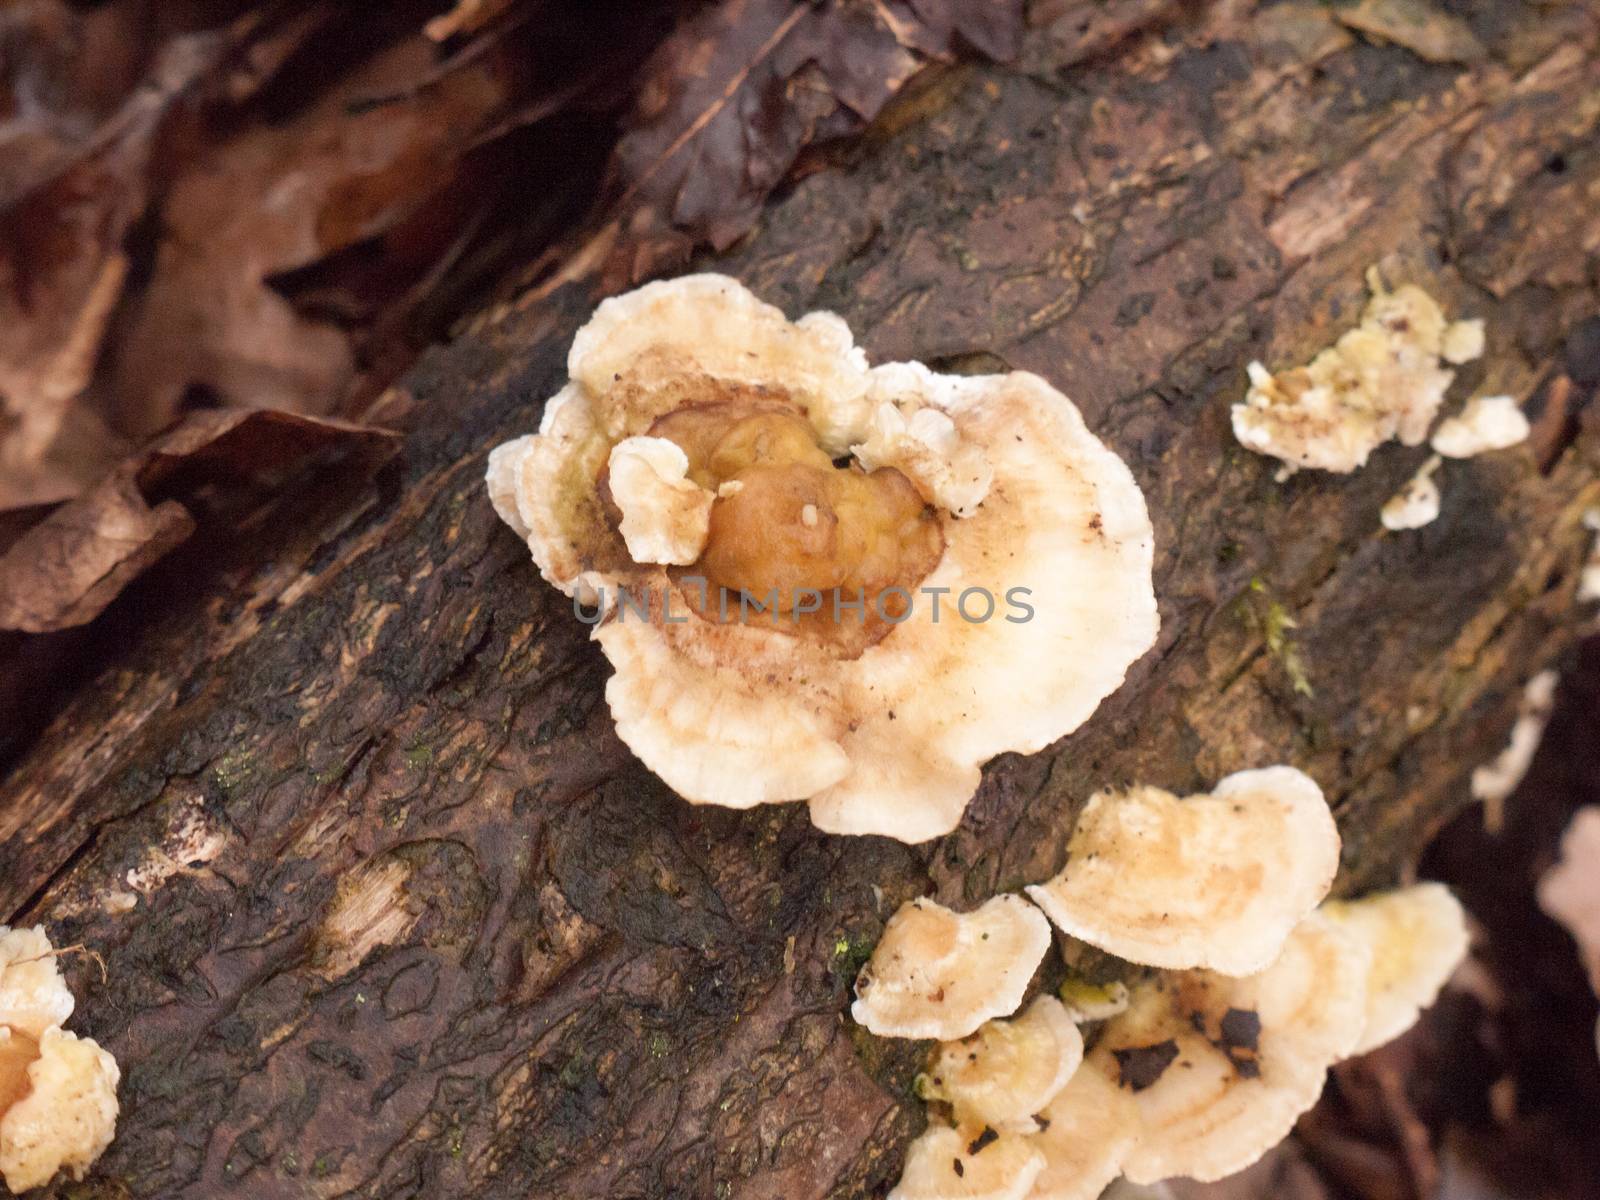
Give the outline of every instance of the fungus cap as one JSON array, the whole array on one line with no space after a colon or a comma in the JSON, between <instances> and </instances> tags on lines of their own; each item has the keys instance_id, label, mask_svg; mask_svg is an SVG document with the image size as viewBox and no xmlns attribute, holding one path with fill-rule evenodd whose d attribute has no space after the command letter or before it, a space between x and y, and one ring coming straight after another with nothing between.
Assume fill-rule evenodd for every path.
<instances>
[{"instance_id":1,"label":"fungus cap","mask_svg":"<svg viewBox=\"0 0 1600 1200\"><path fill-rule=\"evenodd\" d=\"M852 1017L878 1036L951 1040L966 1037L990 1019L1014 1013L1051 941L1048 923L1040 912L1016 895L999 895L970 913L956 913L926 898L907 902L891 917L876 948L858 976Z\"/></svg>"},{"instance_id":2,"label":"fungus cap","mask_svg":"<svg viewBox=\"0 0 1600 1200\"><path fill-rule=\"evenodd\" d=\"M1382 507L1380 520L1383 526L1392 531L1405 531L1423 527L1435 520L1441 511L1442 498L1439 487L1432 477L1442 463L1439 455L1432 455L1411 479Z\"/></svg>"},{"instance_id":3,"label":"fungus cap","mask_svg":"<svg viewBox=\"0 0 1600 1200\"><path fill-rule=\"evenodd\" d=\"M1077 820L1063 870L1047 883L1026 888L1029 895L1062 931L1129 961L1173 969L1205 968L1237 976L1259 971L1273 961L1291 929L1323 900L1337 870L1341 841L1317 783L1295 768L1279 766L1236 773L1222 780L1211 793L1181 798L1156 787L1139 787L1125 793L1101 792L1092 797Z\"/></svg>"},{"instance_id":4,"label":"fungus cap","mask_svg":"<svg viewBox=\"0 0 1600 1200\"><path fill-rule=\"evenodd\" d=\"M821 829L920 842L954 829L979 781L981 764L1003 751L1034 753L1082 724L1156 638L1152 531L1142 494L1124 463L1093 436L1069 400L1036 376L944 377L913 363L869 368L840 318L814 313L794 323L724 276L702 275L651 285L605 302L572 343L569 385L547 404L538 435L514 439L490 454L486 483L497 512L527 541L544 579L605 611L593 632L615 670L605 692L622 740L685 800L733 807L805 799ZM704 554L684 564L694 538L648 538L639 495L614 497L633 529L620 530L599 485L619 441L665 438L671 421L732 420L735 412L806 429L805 478L873 487L903 507L858 539L875 555L886 545L901 555L877 601L899 588L910 603L905 612L866 614L865 591L799 589L825 608L802 627L799 604L759 619L712 617L706 577L724 528L748 528L765 570L793 567L790 544L848 545L849 504L819 517L815 502L739 526L737 511L761 511L750 475L771 455L758 441L736 478L695 481L713 497ZM656 501L695 513L706 500L671 470L657 470ZM616 602L622 589L651 598L647 618ZM829 460L854 446L862 458L845 470ZM904 521L906 495L926 506Z\"/></svg>"},{"instance_id":5,"label":"fungus cap","mask_svg":"<svg viewBox=\"0 0 1600 1200\"><path fill-rule=\"evenodd\" d=\"M49 1027L61 1025L74 1010L74 999L59 971L54 950L42 926L16 928L0 925L0 1025L8 1025L38 1041Z\"/></svg>"},{"instance_id":6,"label":"fungus cap","mask_svg":"<svg viewBox=\"0 0 1600 1200\"><path fill-rule=\"evenodd\" d=\"M990 1126L1004 1131L1033 1132L1037 1127L1033 1119L1062 1089L1082 1062L1083 1036L1059 1000L1042 994L1021 1014L1009 1020L990 1020L965 1039L942 1043L922 1083L923 1098L949 1101L958 1123Z\"/></svg>"},{"instance_id":7,"label":"fungus cap","mask_svg":"<svg viewBox=\"0 0 1600 1200\"><path fill-rule=\"evenodd\" d=\"M1296 927L1278 959L1265 970L1242 979L1199 970L1166 975L1135 987L1130 1010L1108 1023L1082 1070L1097 1070L1130 1094L1138 1115L1138 1141L1124 1159L1123 1171L1133 1183L1150 1183L1178 1175L1210 1182L1247 1167L1288 1134L1298 1116L1315 1104L1330 1065L1352 1052L1365 1022L1365 982L1369 961L1367 948L1329 919L1315 912Z\"/></svg>"},{"instance_id":8,"label":"fungus cap","mask_svg":"<svg viewBox=\"0 0 1600 1200\"><path fill-rule=\"evenodd\" d=\"M1541 909L1569 931L1578 944L1593 990L1600 995L1600 806L1588 805L1575 812L1561 840L1559 861L1543 874L1538 883L1536 895Z\"/></svg>"},{"instance_id":9,"label":"fungus cap","mask_svg":"<svg viewBox=\"0 0 1600 1200\"><path fill-rule=\"evenodd\" d=\"M1434 451L1446 457L1462 459L1510 447L1526 440L1531 430L1531 425L1512 395L1476 397L1469 401L1460 414L1442 421L1430 441Z\"/></svg>"},{"instance_id":10,"label":"fungus cap","mask_svg":"<svg viewBox=\"0 0 1600 1200\"><path fill-rule=\"evenodd\" d=\"M1351 1053L1358 1056L1382 1045L1409 1029L1433 1001L1467 953L1469 938L1464 910L1449 889L1440 883L1424 883L1348 901L1329 902L1323 912L1366 946L1371 960L1366 989L1366 1013L1362 1033Z\"/></svg>"},{"instance_id":11,"label":"fungus cap","mask_svg":"<svg viewBox=\"0 0 1600 1200\"><path fill-rule=\"evenodd\" d=\"M1137 1140L1139 1124L1137 1108L1130 1094L1098 1070L1079 1070L1041 1114L1043 1129L1030 1140L1043 1153L1045 1164L1027 1200L1095 1200L1121 1170L1123 1160Z\"/></svg>"},{"instance_id":12,"label":"fungus cap","mask_svg":"<svg viewBox=\"0 0 1600 1200\"><path fill-rule=\"evenodd\" d=\"M900 1183L889 1193L888 1200L1025 1200L1044 1166L1043 1154L1024 1137L985 1130L930 1126L909 1148Z\"/></svg>"},{"instance_id":13,"label":"fungus cap","mask_svg":"<svg viewBox=\"0 0 1600 1200\"><path fill-rule=\"evenodd\" d=\"M65 1169L72 1178L79 1179L112 1141L119 1107L115 1092L121 1076L114 1058L91 1039L82 1039L55 1026L44 1031L38 1043L38 1055L28 1067L29 1090L0 1115L0 1173L12 1191L18 1193L47 1183L60 1170Z\"/></svg>"}]
</instances>

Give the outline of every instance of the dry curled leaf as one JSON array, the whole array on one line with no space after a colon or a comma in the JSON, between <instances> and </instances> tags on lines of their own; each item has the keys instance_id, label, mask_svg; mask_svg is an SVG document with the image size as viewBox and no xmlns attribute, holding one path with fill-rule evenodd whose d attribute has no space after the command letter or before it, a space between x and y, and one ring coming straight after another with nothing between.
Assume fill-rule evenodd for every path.
<instances>
[{"instance_id":1,"label":"dry curled leaf","mask_svg":"<svg viewBox=\"0 0 1600 1200\"><path fill-rule=\"evenodd\" d=\"M76 494L104 463L104 450L111 440L93 419L73 411L74 402L89 384L109 321L121 296L130 263L123 250L124 235L145 209L150 156L170 111L196 81L215 66L227 44L221 35L199 34L172 39L160 51L143 87L133 93L82 149L6 200L0 212L0 508L58 501Z\"/></svg>"},{"instance_id":2,"label":"dry curled leaf","mask_svg":"<svg viewBox=\"0 0 1600 1200\"><path fill-rule=\"evenodd\" d=\"M0 628L40 633L80 626L95 618L130 582L191 535L197 520L184 501L206 485L226 485L284 468L321 449L341 444L373 464L393 450L396 437L385 430L267 410L197 413L123 465L86 494L66 504L17 538L0 558Z\"/></svg>"},{"instance_id":3,"label":"dry curled leaf","mask_svg":"<svg viewBox=\"0 0 1600 1200\"><path fill-rule=\"evenodd\" d=\"M787 0L725 0L685 21L647 63L631 126L615 149L614 167L630 198L637 198L691 240L707 239L720 249L751 228L764 198L781 181L803 147L815 141L852 132L871 120L920 66L968 46L992 58L1012 58L1020 43L1023 4L1018 0L827 0L813 5Z\"/></svg>"}]
</instances>

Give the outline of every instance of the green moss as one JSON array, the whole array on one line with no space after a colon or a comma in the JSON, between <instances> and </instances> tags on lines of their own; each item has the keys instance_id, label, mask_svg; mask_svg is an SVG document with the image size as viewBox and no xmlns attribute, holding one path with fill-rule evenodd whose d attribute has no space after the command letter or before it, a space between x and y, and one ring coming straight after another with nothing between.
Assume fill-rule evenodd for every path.
<instances>
[{"instance_id":1,"label":"green moss","mask_svg":"<svg viewBox=\"0 0 1600 1200\"><path fill-rule=\"evenodd\" d=\"M1261 597L1264 604L1250 610L1258 620L1268 652L1282 667L1287 675L1295 692L1308 697L1314 696L1314 692L1298 648L1289 634L1299 626L1279 600L1272 596L1266 584L1258 577L1251 580L1250 591Z\"/></svg>"}]
</instances>

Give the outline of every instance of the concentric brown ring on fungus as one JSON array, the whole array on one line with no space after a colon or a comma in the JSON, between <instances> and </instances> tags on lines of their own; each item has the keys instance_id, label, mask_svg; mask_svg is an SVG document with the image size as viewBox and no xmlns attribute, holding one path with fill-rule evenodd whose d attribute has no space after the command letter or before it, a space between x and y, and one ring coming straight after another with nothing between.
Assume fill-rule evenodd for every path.
<instances>
[{"instance_id":1,"label":"concentric brown ring on fungus","mask_svg":"<svg viewBox=\"0 0 1600 1200\"><path fill-rule=\"evenodd\" d=\"M545 579L600 611L594 634L616 670L606 693L620 735L645 764L689 801L737 807L806 798L821 829L922 841L953 829L979 781L981 764L1003 751L1035 752L1082 724L1156 638L1151 528L1142 495L1125 465L1088 431L1074 405L1037 376L944 377L912 363L869 368L840 318L817 312L792 323L728 277L702 275L647 286L605 302L573 341L567 386L547 404L538 434L501 445L490 456L487 487L499 513L527 541ZM618 442L646 438L654 475L618 503L607 480ZM704 496L712 496L701 554L687 558ZM677 513L654 521L639 505L652 492ZM684 451L684 473L660 451L664 439Z\"/></svg>"},{"instance_id":2,"label":"concentric brown ring on fungus","mask_svg":"<svg viewBox=\"0 0 1600 1200\"><path fill-rule=\"evenodd\" d=\"M1366 1020L1366 986L1370 957L1367 947L1326 916L1316 912L1297 925L1276 962L1258 974L1241 978L1200 971L1163 974L1134 988L1130 1010L1108 1023L1080 1071L1098 1071L1132 1097L1137 1114L1138 1140L1122 1162L1129 1180L1143 1185L1179 1175L1211 1182L1249 1166L1288 1134L1298 1116L1315 1104L1331 1065L1352 1053Z\"/></svg>"},{"instance_id":3,"label":"concentric brown ring on fungus","mask_svg":"<svg viewBox=\"0 0 1600 1200\"><path fill-rule=\"evenodd\" d=\"M1095 794L1080 814L1061 873L1045 883L1025 890L1061 930L1129 961L1173 969L1204 968L1238 976L1259 970L1274 960L1290 930L1325 898L1339 863L1340 836L1316 782L1294 767L1280 766L1234 773L1221 781L1211 793L1183 798L1153 786Z\"/></svg>"}]
</instances>

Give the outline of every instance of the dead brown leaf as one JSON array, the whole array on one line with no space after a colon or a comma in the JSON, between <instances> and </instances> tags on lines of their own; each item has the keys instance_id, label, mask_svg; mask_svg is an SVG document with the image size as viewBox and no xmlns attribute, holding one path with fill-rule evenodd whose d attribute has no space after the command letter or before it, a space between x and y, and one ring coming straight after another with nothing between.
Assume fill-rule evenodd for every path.
<instances>
[{"instance_id":1,"label":"dead brown leaf","mask_svg":"<svg viewBox=\"0 0 1600 1200\"><path fill-rule=\"evenodd\" d=\"M163 233L147 288L132 302L126 332L118 341L113 369L116 427L137 438L170 422L198 395L206 404L263 406L326 414L336 408L358 367L350 334L334 321L303 313L270 284L273 277L311 265L345 248L381 235L450 183L462 149L508 102L507 80L492 61L475 62L416 92L407 85L432 70L433 44L419 35L389 46L288 121L258 120L204 153L175 183L162 211Z\"/></svg>"},{"instance_id":2,"label":"dead brown leaf","mask_svg":"<svg viewBox=\"0 0 1600 1200\"><path fill-rule=\"evenodd\" d=\"M1478 63L1486 58L1486 49L1464 21L1422 0L1359 0L1354 5L1334 8L1335 15L1347 26L1372 37L1399 45L1430 62Z\"/></svg>"},{"instance_id":3,"label":"dead brown leaf","mask_svg":"<svg viewBox=\"0 0 1600 1200\"><path fill-rule=\"evenodd\" d=\"M20 535L0 557L0 628L35 633L51 632L85 624L95 618L131 582L193 533L197 525L190 500L204 488L234 486L290 467L314 452L338 445L362 457L369 467L393 451L398 439L387 430L266 410L197 412L79 498L69 502Z\"/></svg>"},{"instance_id":4,"label":"dead brown leaf","mask_svg":"<svg viewBox=\"0 0 1600 1200\"><path fill-rule=\"evenodd\" d=\"M811 5L788 0L725 0L685 21L647 63L629 128L616 147L613 166L624 189L623 208L635 202L662 218L630 224L631 244L646 235L706 242L725 248L753 225L765 197L779 184L806 144L858 130L930 59L950 57L965 45L993 58L1011 58L1018 49L1024 16L1021 0L829 0Z\"/></svg>"},{"instance_id":5,"label":"dead brown leaf","mask_svg":"<svg viewBox=\"0 0 1600 1200\"><path fill-rule=\"evenodd\" d=\"M144 209L148 194L148 164L156 138L173 105L218 61L227 44L221 35L207 34L175 38L164 47L144 88L133 94L80 154L0 210L0 509L52 502L77 494L102 465L105 454L84 453L84 441L102 428L90 421L65 429L74 418L70 410L91 379L110 318L121 295L128 268L122 239ZM75 444L71 455L58 452L62 440Z\"/></svg>"}]
</instances>

